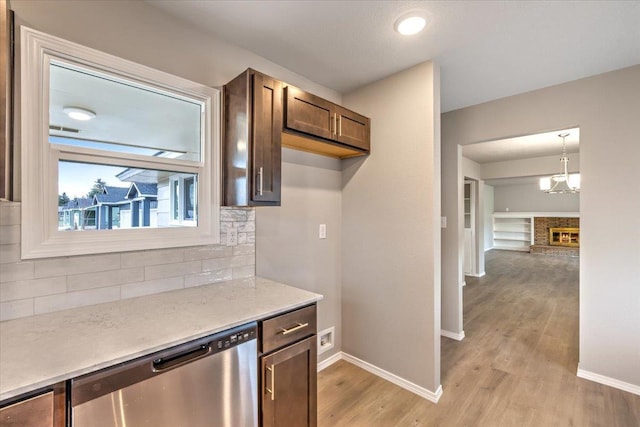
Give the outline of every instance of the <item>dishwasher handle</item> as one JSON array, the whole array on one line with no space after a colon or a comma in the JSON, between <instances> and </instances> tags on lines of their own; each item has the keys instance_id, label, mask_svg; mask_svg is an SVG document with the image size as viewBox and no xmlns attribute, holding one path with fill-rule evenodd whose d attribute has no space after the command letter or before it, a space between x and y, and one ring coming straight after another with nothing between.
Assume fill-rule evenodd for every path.
<instances>
[{"instance_id":1,"label":"dishwasher handle","mask_svg":"<svg viewBox=\"0 0 640 427\"><path fill-rule=\"evenodd\" d=\"M211 343L206 343L179 353L156 359L151 362L153 372L160 372L175 368L186 364L207 356L212 353L212 348Z\"/></svg>"}]
</instances>

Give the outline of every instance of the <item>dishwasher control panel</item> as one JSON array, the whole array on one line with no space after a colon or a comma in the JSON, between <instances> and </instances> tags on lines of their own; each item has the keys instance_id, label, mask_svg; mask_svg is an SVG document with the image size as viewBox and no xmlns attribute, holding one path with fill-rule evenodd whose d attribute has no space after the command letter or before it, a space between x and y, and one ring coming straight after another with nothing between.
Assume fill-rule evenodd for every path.
<instances>
[{"instance_id":1,"label":"dishwasher control panel","mask_svg":"<svg viewBox=\"0 0 640 427\"><path fill-rule=\"evenodd\" d=\"M257 329L254 323L251 327L242 326L226 332L222 335L215 335L215 339L210 344L214 352L222 351L234 347L243 343L257 338Z\"/></svg>"}]
</instances>

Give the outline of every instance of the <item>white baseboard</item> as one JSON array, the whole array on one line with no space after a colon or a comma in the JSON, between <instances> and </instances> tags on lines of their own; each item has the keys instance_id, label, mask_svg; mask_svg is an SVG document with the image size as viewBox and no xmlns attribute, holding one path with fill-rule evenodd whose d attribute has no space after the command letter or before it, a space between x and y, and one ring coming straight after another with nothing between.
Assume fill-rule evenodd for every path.
<instances>
[{"instance_id":1,"label":"white baseboard","mask_svg":"<svg viewBox=\"0 0 640 427\"><path fill-rule=\"evenodd\" d=\"M622 381L598 374L578 368L577 371L577 376L581 378L596 382L602 384L625 391L633 394L640 395L640 386Z\"/></svg>"},{"instance_id":2,"label":"white baseboard","mask_svg":"<svg viewBox=\"0 0 640 427\"><path fill-rule=\"evenodd\" d=\"M342 359L367 371L396 385L409 391L434 403L437 403L443 394L442 385L438 386L437 390L433 392L427 389L398 376L362 360L343 352L342 355Z\"/></svg>"},{"instance_id":3,"label":"white baseboard","mask_svg":"<svg viewBox=\"0 0 640 427\"><path fill-rule=\"evenodd\" d=\"M474 273L465 273L466 276L476 277L479 278L484 276L487 274L484 272L476 274Z\"/></svg>"},{"instance_id":4,"label":"white baseboard","mask_svg":"<svg viewBox=\"0 0 640 427\"><path fill-rule=\"evenodd\" d=\"M442 336L459 341L461 341L465 338L465 334L464 330L460 333L456 333L445 330L441 330L441 336Z\"/></svg>"},{"instance_id":5,"label":"white baseboard","mask_svg":"<svg viewBox=\"0 0 640 427\"><path fill-rule=\"evenodd\" d=\"M317 372L319 372L342 359L342 352L337 352L337 353L321 362L318 362L317 368Z\"/></svg>"}]
</instances>

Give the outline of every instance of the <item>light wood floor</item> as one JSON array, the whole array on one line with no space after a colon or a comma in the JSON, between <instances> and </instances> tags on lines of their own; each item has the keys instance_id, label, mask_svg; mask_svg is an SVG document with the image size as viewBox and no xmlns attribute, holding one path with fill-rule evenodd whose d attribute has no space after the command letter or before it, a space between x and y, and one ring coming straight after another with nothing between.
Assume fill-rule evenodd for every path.
<instances>
[{"instance_id":1,"label":"light wood floor","mask_svg":"<svg viewBox=\"0 0 640 427\"><path fill-rule=\"evenodd\" d=\"M436 405L348 363L340 361L320 372L318 379L318 414L320 427L357 426L613 426L640 427L640 396L635 395L576 377L578 358L578 259L494 250L487 253L487 275L480 279L468 277L464 293L464 329L467 337L461 342L442 337L441 378L444 394Z\"/></svg>"}]
</instances>

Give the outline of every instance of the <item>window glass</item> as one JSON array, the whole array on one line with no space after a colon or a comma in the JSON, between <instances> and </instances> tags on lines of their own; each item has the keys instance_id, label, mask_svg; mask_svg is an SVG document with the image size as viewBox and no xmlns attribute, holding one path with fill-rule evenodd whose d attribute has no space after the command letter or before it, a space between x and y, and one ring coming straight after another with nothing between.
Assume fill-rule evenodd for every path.
<instances>
[{"instance_id":1,"label":"window glass","mask_svg":"<svg viewBox=\"0 0 640 427\"><path fill-rule=\"evenodd\" d=\"M197 217L197 175L193 174L180 174L171 177L171 198L172 220L176 223L187 225L191 225L196 223Z\"/></svg>"},{"instance_id":2,"label":"window glass","mask_svg":"<svg viewBox=\"0 0 640 427\"><path fill-rule=\"evenodd\" d=\"M202 104L149 86L138 84L131 80L124 80L86 68L61 62L54 61L50 64L49 129L51 143L111 151L195 161L201 161Z\"/></svg>"},{"instance_id":3,"label":"window glass","mask_svg":"<svg viewBox=\"0 0 640 427\"><path fill-rule=\"evenodd\" d=\"M172 217L174 221L179 221L179 205L180 207L179 198L180 193L179 190L179 181L179 179L172 180Z\"/></svg>"},{"instance_id":4,"label":"window glass","mask_svg":"<svg viewBox=\"0 0 640 427\"><path fill-rule=\"evenodd\" d=\"M189 178L184 178L184 220L195 220L195 207L196 203L195 190L195 177Z\"/></svg>"},{"instance_id":5,"label":"window glass","mask_svg":"<svg viewBox=\"0 0 640 427\"><path fill-rule=\"evenodd\" d=\"M196 225L197 189L195 184L197 175L177 172L65 161L58 161L58 230L107 230L143 227L159 228L186 225ZM168 221L171 208L173 221ZM170 204L168 197L169 192L173 200ZM180 210L181 204L185 209ZM193 222L188 224L183 221Z\"/></svg>"}]
</instances>

